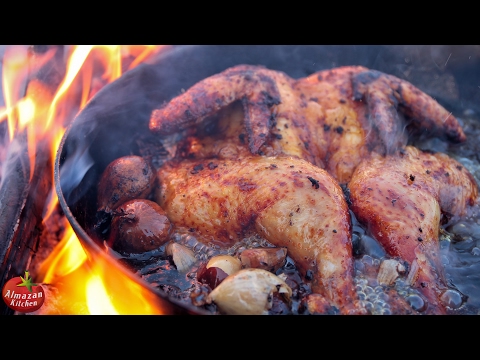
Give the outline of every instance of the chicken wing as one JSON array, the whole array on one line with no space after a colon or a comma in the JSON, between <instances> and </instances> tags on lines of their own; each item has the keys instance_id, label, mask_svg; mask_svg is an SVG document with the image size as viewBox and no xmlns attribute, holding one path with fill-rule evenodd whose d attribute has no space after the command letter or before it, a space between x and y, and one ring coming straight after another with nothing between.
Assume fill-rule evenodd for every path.
<instances>
[{"instance_id":1,"label":"chicken wing","mask_svg":"<svg viewBox=\"0 0 480 360\"><path fill-rule=\"evenodd\" d=\"M292 80L282 73L255 66L241 65L212 76L196 84L183 94L173 99L162 108L153 110L150 120L149 126L152 131L165 135L174 133L203 121L207 117L235 101L239 100L243 103L245 118L245 126L249 141L250 151L255 154L264 143L269 132L270 122L272 114L272 107L280 103L280 92L283 87L290 89Z\"/></svg>"},{"instance_id":2,"label":"chicken wing","mask_svg":"<svg viewBox=\"0 0 480 360\"><path fill-rule=\"evenodd\" d=\"M428 303L427 313L445 314L446 308L440 297L448 289L439 255L439 231L441 223L464 215L467 208L475 204L478 194L477 184L471 174L459 163L445 154L423 152L409 145L405 148L385 157L372 153L370 158L365 160L357 167L348 186L352 211L360 222L364 223L373 236L382 244L389 255L406 261L410 266L408 278L411 285L417 288L425 297Z\"/></svg>"},{"instance_id":3,"label":"chicken wing","mask_svg":"<svg viewBox=\"0 0 480 360\"><path fill-rule=\"evenodd\" d=\"M453 142L465 141L465 135L456 118L432 98L405 80L360 66L347 66L318 72L304 78L294 79L282 72L251 65L238 65L203 80L172 100L163 107L152 112L149 124L151 130L161 135L165 135L197 126L210 116L236 101L242 101L244 116L244 132L238 134L248 137L248 146L251 153L272 156L282 154L297 156L325 169L342 184L347 183L358 163L372 151L389 154L408 143L407 130L420 132L426 136L445 138Z\"/></svg>"},{"instance_id":4,"label":"chicken wing","mask_svg":"<svg viewBox=\"0 0 480 360\"><path fill-rule=\"evenodd\" d=\"M160 186L155 198L166 212L171 222L196 232L206 240L226 247L255 231L276 246L287 248L289 254L304 274L313 274L312 290L326 298L328 302L344 314L354 314L364 312L358 304L353 279L353 262L349 210L341 188L327 172L303 160L292 157L274 157L253 156L232 160L215 160L185 161L164 164L158 171Z\"/></svg>"},{"instance_id":5,"label":"chicken wing","mask_svg":"<svg viewBox=\"0 0 480 360\"><path fill-rule=\"evenodd\" d=\"M324 129L323 137L320 141L324 148L319 155L322 159L326 170L334 176L342 184L347 183L356 167L370 152L375 151L382 154L391 154L408 143L408 132L421 133L425 136L442 138L454 142L463 142L466 138L456 118L432 98L408 82L394 76L360 66L346 66L317 72L305 78L299 79L294 85L299 97L305 101L304 109L310 128L320 127ZM306 144L318 143L319 139L314 137L308 140Z\"/></svg>"}]
</instances>

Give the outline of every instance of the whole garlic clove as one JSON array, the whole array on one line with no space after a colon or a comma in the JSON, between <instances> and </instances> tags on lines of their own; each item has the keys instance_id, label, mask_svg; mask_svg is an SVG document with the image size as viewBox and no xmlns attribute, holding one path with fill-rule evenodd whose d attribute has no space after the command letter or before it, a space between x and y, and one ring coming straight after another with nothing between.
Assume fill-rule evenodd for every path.
<instances>
[{"instance_id":1,"label":"whole garlic clove","mask_svg":"<svg viewBox=\"0 0 480 360\"><path fill-rule=\"evenodd\" d=\"M392 285L401 273L404 273L406 269L401 263L396 260L391 259L387 259L382 262L377 276L377 280L380 285Z\"/></svg>"},{"instance_id":2,"label":"whole garlic clove","mask_svg":"<svg viewBox=\"0 0 480 360\"><path fill-rule=\"evenodd\" d=\"M229 315L267 315L269 310L272 306L273 293L278 292L283 294L289 301L292 295L292 289L286 284L284 280L270 272L262 269L249 268L240 270L224 279L207 297L207 303L215 302L220 312Z\"/></svg>"},{"instance_id":3,"label":"whole garlic clove","mask_svg":"<svg viewBox=\"0 0 480 360\"><path fill-rule=\"evenodd\" d=\"M197 260L193 251L185 246L174 242L169 242L166 246L165 251L167 255L172 256L173 261L178 271L184 273L188 272L197 261Z\"/></svg>"},{"instance_id":4,"label":"whole garlic clove","mask_svg":"<svg viewBox=\"0 0 480 360\"><path fill-rule=\"evenodd\" d=\"M238 258L228 255L218 255L213 257L207 262L206 268L215 267L222 269L226 274L231 275L238 271L242 268L242 264Z\"/></svg>"}]
</instances>

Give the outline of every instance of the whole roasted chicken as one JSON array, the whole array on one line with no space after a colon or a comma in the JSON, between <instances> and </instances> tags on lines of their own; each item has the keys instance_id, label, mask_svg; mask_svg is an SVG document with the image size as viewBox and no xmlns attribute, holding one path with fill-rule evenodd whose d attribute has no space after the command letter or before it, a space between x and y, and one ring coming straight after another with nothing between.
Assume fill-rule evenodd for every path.
<instances>
[{"instance_id":1,"label":"whole roasted chicken","mask_svg":"<svg viewBox=\"0 0 480 360\"><path fill-rule=\"evenodd\" d=\"M194 230L211 241L227 246L251 232L256 232L275 245L285 247L304 273L313 272L313 290L345 314L360 314L353 278L353 259L349 210L340 186L349 186L353 211L392 256L410 263L411 283L422 287L431 307L431 313L444 313L445 307L441 302L441 292L446 286L440 275L441 265L437 260L440 213L460 216L477 195L475 182L465 169L445 155L424 154L407 145L411 135L437 137L453 142L463 142L466 138L456 118L433 99L408 82L390 75L358 66L350 66L321 71L301 79L294 79L281 72L250 65L239 65L203 80L152 113L149 124L151 131L162 137L182 133L184 138L177 145L175 158L158 169L160 185L156 198L172 223ZM419 173L423 165L436 175L431 177ZM447 191L453 184L456 190L454 197Z\"/></svg>"}]
</instances>

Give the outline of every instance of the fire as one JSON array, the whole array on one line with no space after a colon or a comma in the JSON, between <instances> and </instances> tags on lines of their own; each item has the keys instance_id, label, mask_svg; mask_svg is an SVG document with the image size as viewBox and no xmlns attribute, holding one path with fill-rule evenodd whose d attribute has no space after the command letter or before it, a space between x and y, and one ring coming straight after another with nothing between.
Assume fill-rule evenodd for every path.
<instances>
[{"instance_id":1,"label":"fire","mask_svg":"<svg viewBox=\"0 0 480 360\"><path fill-rule=\"evenodd\" d=\"M39 80L30 76L55 56L56 49L51 49L37 58L33 66L27 46L11 46L6 48L3 62L2 87L6 106L0 109L0 122L8 120L8 134L11 141L22 134L28 138L28 151L31 167L35 164L35 157L38 146L49 145L52 163L67 125L100 88L118 78L126 71L145 61L151 55L161 50L164 46L144 45L80 45L66 47L65 62L66 66L64 76L54 92ZM53 288L58 295L54 297L56 304L50 309L44 310L43 314L55 313L74 314L161 314L165 312L156 300L153 293L147 290L120 265L115 263L104 253L95 254L95 262L91 260L70 225L65 220L65 230L63 238L42 264L36 280ZM53 185L44 210L44 223L50 217L58 202ZM53 180L53 170L50 175Z\"/></svg>"}]
</instances>

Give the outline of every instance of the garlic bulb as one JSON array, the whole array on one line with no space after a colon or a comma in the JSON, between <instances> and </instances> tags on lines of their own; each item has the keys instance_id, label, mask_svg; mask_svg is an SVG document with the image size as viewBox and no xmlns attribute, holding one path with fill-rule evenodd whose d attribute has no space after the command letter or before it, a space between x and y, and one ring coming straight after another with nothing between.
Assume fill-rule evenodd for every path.
<instances>
[{"instance_id":1,"label":"garlic bulb","mask_svg":"<svg viewBox=\"0 0 480 360\"><path fill-rule=\"evenodd\" d=\"M190 270L197 260L193 251L185 246L174 242L169 242L166 246L165 250L167 255L172 256L173 261L178 271L184 273Z\"/></svg>"},{"instance_id":2,"label":"garlic bulb","mask_svg":"<svg viewBox=\"0 0 480 360\"><path fill-rule=\"evenodd\" d=\"M207 297L207 303L214 302L223 314L234 315L268 315L268 310L272 307L273 293L278 292L286 296L289 301L292 294L292 289L279 277L268 271L262 269L249 268L240 270L224 279Z\"/></svg>"},{"instance_id":3,"label":"garlic bulb","mask_svg":"<svg viewBox=\"0 0 480 360\"><path fill-rule=\"evenodd\" d=\"M213 257L207 262L206 268L215 267L222 269L226 274L230 275L240 270L242 267L240 260L235 257L228 255L218 255Z\"/></svg>"},{"instance_id":4,"label":"garlic bulb","mask_svg":"<svg viewBox=\"0 0 480 360\"><path fill-rule=\"evenodd\" d=\"M405 267L399 262L395 260L391 259L387 259L382 262L377 276L377 280L380 285L392 285L400 274L405 272Z\"/></svg>"}]
</instances>

